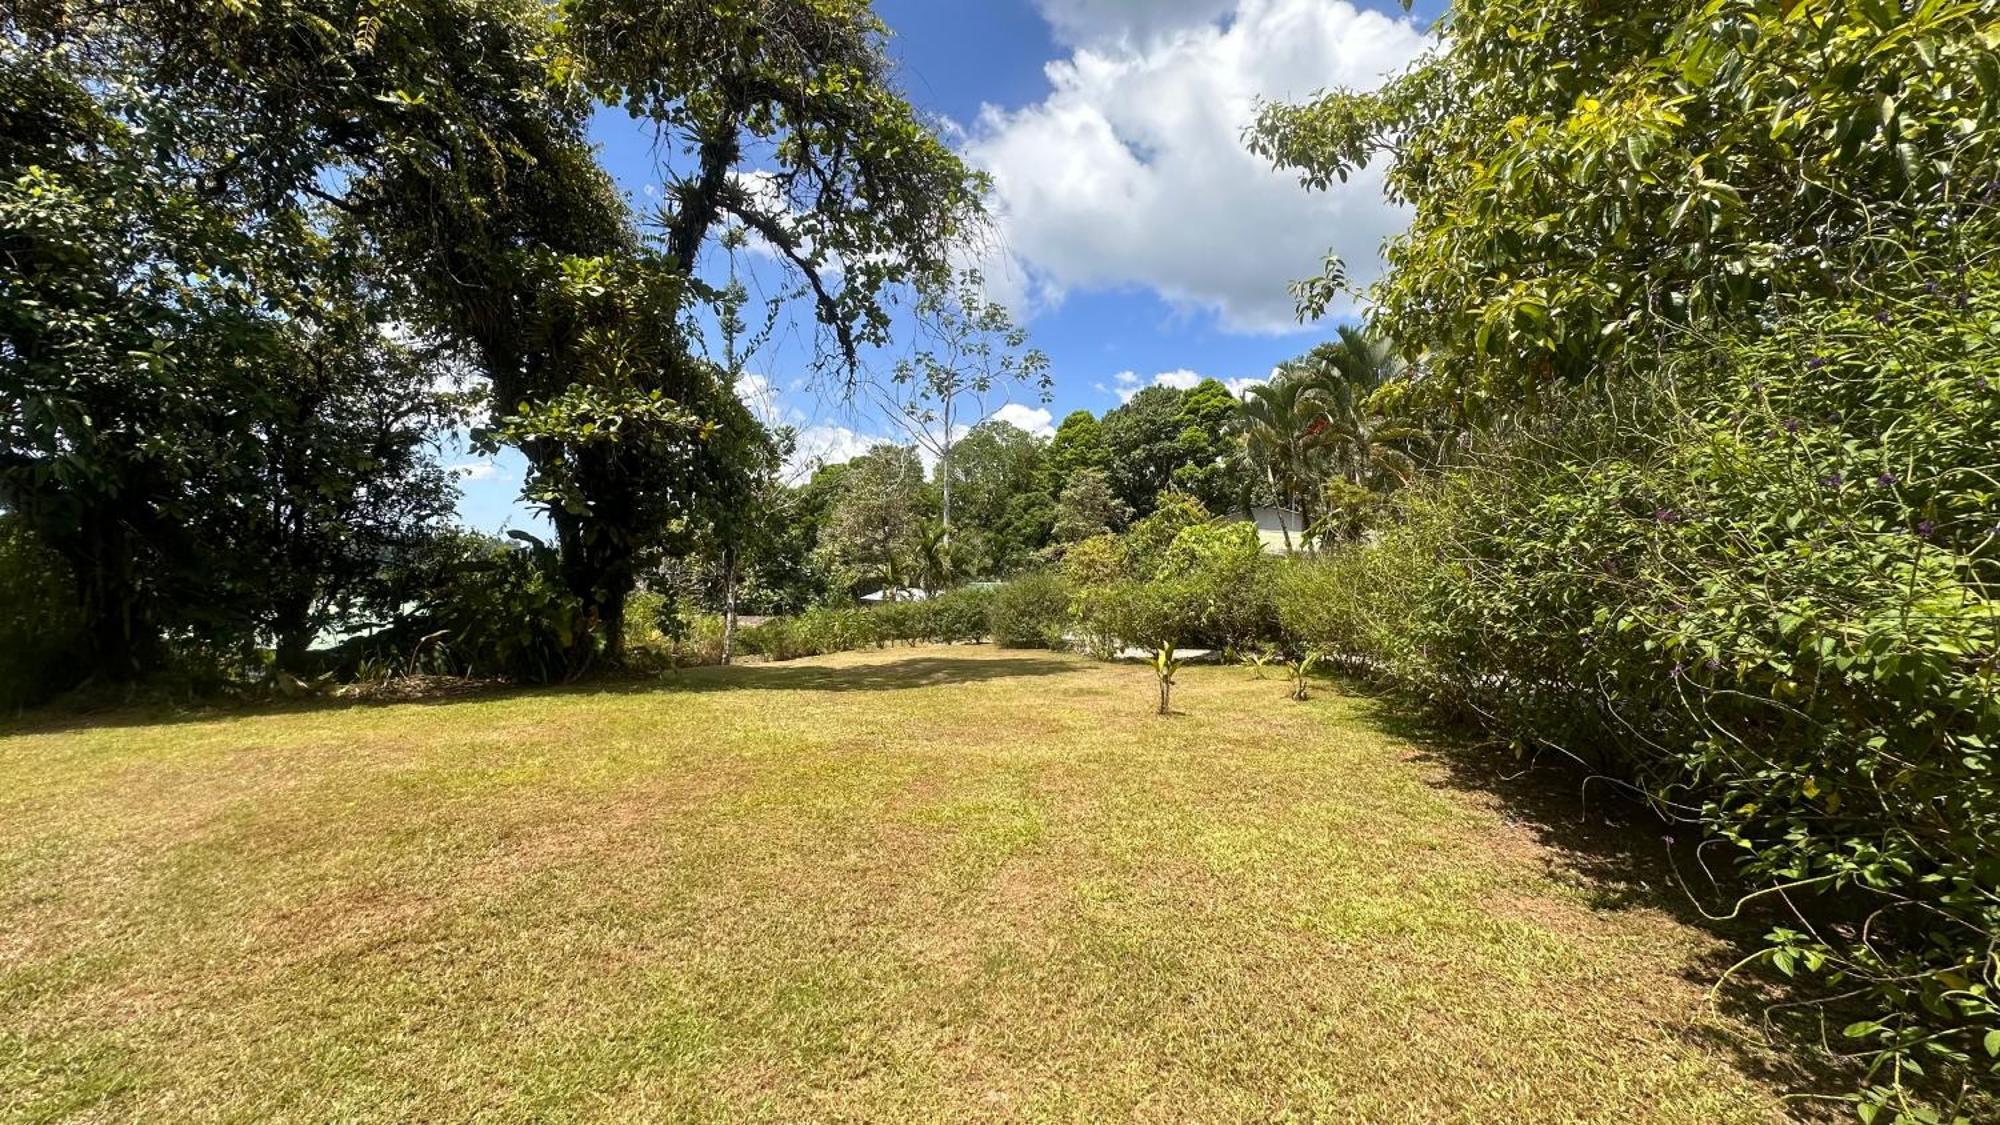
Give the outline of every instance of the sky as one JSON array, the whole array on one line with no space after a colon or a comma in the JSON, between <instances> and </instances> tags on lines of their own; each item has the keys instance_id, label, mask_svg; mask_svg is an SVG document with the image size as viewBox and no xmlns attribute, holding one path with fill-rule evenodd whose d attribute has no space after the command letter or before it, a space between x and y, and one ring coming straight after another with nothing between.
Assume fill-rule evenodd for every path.
<instances>
[{"instance_id":1,"label":"sky","mask_svg":"<svg viewBox=\"0 0 2000 1125\"><path fill-rule=\"evenodd\" d=\"M1406 66L1420 51L1442 0L1421 0L1407 13L1393 0L878 0L903 92L967 160L993 178L992 232L977 259L992 297L1005 303L1050 359L1054 386L1047 402L1031 390L988 399L974 410L1041 433L1078 408L1101 414L1152 382L1184 387L1211 376L1240 389L1326 338L1356 310L1340 306L1319 323L1298 324L1287 285L1316 272L1329 250L1342 256L1351 278L1364 283L1380 273L1379 245L1407 222L1405 212L1383 199L1378 169L1316 194L1245 150L1241 136L1259 101L1297 101L1329 87L1369 88ZM880 410L849 402L811 378L813 328L808 307L782 309L768 344L750 359L740 392L768 422L793 426L800 436L793 474L859 454L881 440L908 440ZM484 531L545 527L518 502L524 463L511 451L487 460L453 447L446 455L461 476L460 518ZM592 125L604 164L642 214L658 205L662 158L651 134L620 111L604 111ZM762 297L788 288L774 260L748 251L737 258L760 322ZM722 277L728 260L712 253L703 271ZM883 371L901 354L893 348L870 358Z\"/></svg>"}]
</instances>

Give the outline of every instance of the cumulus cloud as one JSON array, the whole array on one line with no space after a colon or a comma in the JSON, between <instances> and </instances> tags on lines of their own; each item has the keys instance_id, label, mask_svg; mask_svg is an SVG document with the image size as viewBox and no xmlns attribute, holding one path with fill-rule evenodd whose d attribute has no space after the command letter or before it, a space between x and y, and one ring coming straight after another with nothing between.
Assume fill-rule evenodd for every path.
<instances>
[{"instance_id":1,"label":"cumulus cloud","mask_svg":"<svg viewBox=\"0 0 2000 1125\"><path fill-rule=\"evenodd\" d=\"M1010 402L993 413L992 418L1009 424L1030 434L1041 437L1052 437L1055 431L1053 413L1046 408L1033 408Z\"/></svg>"},{"instance_id":2,"label":"cumulus cloud","mask_svg":"<svg viewBox=\"0 0 2000 1125\"><path fill-rule=\"evenodd\" d=\"M1011 110L988 106L968 129L964 153L995 179L1000 261L988 266L989 278L1018 311L1059 302L1069 289L1148 288L1182 309L1206 311L1233 332L1276 332L1296 327L1288 282L1317 273L1329 246L1343 257L1354 280L1364 283L1380 273L1380 242L1407 222L1405 213L1382 198L1380 170L1367 170L1330 192L1312 193L1246 150L1241 137L1260 100L1297 100L1331 86L1370 88L1414 59L1426 42L1414 23L1359 9L1345 0L1237 0L1232 8L1189 0L1045 0L1044 11L1074 52L1046 68L1053 90L1041 103Z\"/></svg>"},{"instance_id":3,"label":"cumulus cloud","mask_svg":"<svg viewBox=\"0 0 2000 1125\"><path fill-rule=\"evenodd\" d=\"M1038 6L1061 42L1078 45L1100 44L1110 42L1144 42L1173 31L1207 24L1227 13L1232 6L1231 0L1039 0Z\"/></svg>"},{"instance_id":4,"label":"cumulus cloud","mask_svg":"<svg viewBox=\"0 0 2000 1125\"><path fill-rule=\"evenodd\" d=\"M456 474L461 480L470 482L494 479L499 475L499 466L492 459L455 464L450 467L450 471Z\"/></svg>"},{"instance_id":5,"label":"cumulus cloud","mask_svg":"<svg viewBox=\"0 0 2000 1125\"><path fill-rule=\"evenodd\" d=\"M1112 385L1097 384L1097 389L1117 396L1122 403L1128 403L1146 386L1162 386L1180 390L1189 390L1198 385L1205 377L1194 371L1185 368L1159 373L1147 378L1129 370L1115 373Z\"/></svg>"},{"instance_id":6,"label":"cumulus cloud","mask_svg":"<svg viewBox=\"0 0 2000 1125\"><path fill-rule=\"evenodd\" d=\"M795 483L804 480L822 466L841 464L860 456L879 445L892 443L892 439L883 436L863 434L841 424L819 423L795 429L796 443L794 451L784 467L785 480Z\"/></svg>"}]
</instances>

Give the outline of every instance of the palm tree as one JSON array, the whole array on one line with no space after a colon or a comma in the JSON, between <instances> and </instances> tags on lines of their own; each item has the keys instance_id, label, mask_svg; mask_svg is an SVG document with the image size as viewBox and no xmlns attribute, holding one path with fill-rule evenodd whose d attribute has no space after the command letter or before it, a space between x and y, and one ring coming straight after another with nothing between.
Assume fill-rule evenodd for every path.
<instances>
[{"instance_id":1,"label":"palm tree","mask_svg":"<svg viewBox=\"0 0 2000 1125\"><path fill-rule=\"evenodd\" d=\"M1244 459L1263 475L1283 505L1299 513L1306 528L1314 528L1330 482L1344 481L1348 492L1386 493L1408 482L1418 463L1408 449L1421 432L1377 409L1374 400L1379 389L1407 376L1407 367L1387 340L1354 327L1341 327L1337 338L1282 366L1270 383L1251 388L1241 404L1240 437ZM1288 551L1292 540L1287 527L1285 534Z\"/></svg>"},{"instance_id":2,"label":"palm tree","mask_svg":"<svg viewBox=\"0 0 2000 1125\"><path fill-rule=\"evenodd\" d=\"M1328 407L1323 388L1302 370L1282 369L1270 383L1250 387L1240 405L1240 438L1246 459L1264 475L1283 507L1299 513L1303 526L1311 526L1311 501L1316 492L1316 450L1327 428L1322 424ZM1288 553L1292 548L1289 526L1283 528Z\"/></svg>"},{"instance_id":3,"label":"palm tree","mask_svg":"<svg viewBox=\"0 0 2000 1125\"><path fill-rule=\"evenodd\" d=\"M1406 446L1421 433L1408 425L1384 415L1371 404L1377 390L1407 376L1408 368L1389 340L1355 327L1341 326L1336 340L1318 346L1297 365L1319 390L1319 399L1327 404L1323 448L1332 463L1330 468L1350 483L1359 487L1390 488L1406 483L1417 465Z\"/></svg>"}]
</instances>

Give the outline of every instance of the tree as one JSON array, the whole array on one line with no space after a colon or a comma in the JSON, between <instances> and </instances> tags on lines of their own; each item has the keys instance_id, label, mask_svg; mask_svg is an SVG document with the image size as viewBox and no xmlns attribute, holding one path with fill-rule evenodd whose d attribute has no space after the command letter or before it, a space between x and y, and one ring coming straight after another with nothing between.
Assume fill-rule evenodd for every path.
<instances>
[{"instance_id":1,"label":"tree","mask_svg":"<svg viewBox=\"0 0 2000 1125\"><path fill-rule=\"evenodd\" d=\"M1105 448L1109 454L1108 476L1120 500L1137 515L1151 512L1161 492L1172 487L1175 470L1182 465L1187 452L1181 441L1184 428L1181 412L1183 391L1165 386L1152 386L1141 389L1130 401L1106 414L1101 424Z\"/></svg>"},{"instance_id":2,"label":"tree","mask_svg":"<svg viewBox=\"0 0 2000 1125\"><path fill-rule=\"evenodd\" d=\"M1110 465L1111 453L1105 442L1102 427L1096 417L1087 410L1077 410L1066 416L1058 427L1050 443L1048 454L1048 465L1053 484L1051 492L1060 492L1076 472L1086 469L1104 471Z\"/></svg>"},{"instance_id":3,"label":"tree","mask_svg":"<svg viewBox=\"0 0 2000 1125\"><path fill-rule=\"evenodd\" d=\"M959 517L956 533L968 575L985 578L998 577L1030 566L1048 539L1056 508L1044 485L1047 442L1006 422L991 419L974 427L955 446L952 461L938 465L940 485L951 484Z\"/></svg>"},{"instance_id":4,"label":"tree","mask_svg":"<svg viewBox=\"0 0 2000 1125\"><path fill-rule=\"evenodd\" d=\"M1195 497L1212 512L1246 511L1251 484L1232 448L1229 430L1238 413L1238 399L1218 380L1204 379L1183 395L1180 408L1179 463L1171 474L1172 487Z\"/></svg>"},{"instance_id":5,"label":"tree","mask_svg":"<svg viewBox=\"0 0 2000 1125\"><path fill-rule=\"evenodd\" d=\"M1071 475L1058 500L1052 531L1052 539L1058 544L1071 544L1114 533L1123 528L1131 513L1114 492L1105 473L1095 468L1080 468Z\"/></svg>"},{"instance_id":6,"label":"tree","mask_svg":"<svg viewBox=\"0 0 2000 1125\"><path fill-rule=\"evenodd\" d=\"M1046 401L1051 385L1046 355L1028 347L1026 330L1014 325L1004 307L985 297L983 279L975 270L959 274L955 288L927 290L916 308L917 319L930 343L896 366L890 388L885 389L891 417L897 420L919 446L937 457L941 507L942 549L949 554L953 527L953 452L969 410L976 410L975 425L986 417L986 397L995 390L1030 386Z\"/></svg>"},{"instance_id":7,"label":"tree","mask_svg":"<svg viewBox=\"0 0 2000 1125\"><path fill-rule=\"evenodd\" d=\"M1374 322L1424 364L1414 391L1467 417L1498 415L1553 385L1574 384L1648 362L1647 355L1718 318L1746 318L1791 297L1838 293L1906 260L1911 244L1958 237L1981 208L1980 194L2000 158L2000 79L1986 4L1739 0L1610 5L1581 0L1500 0L1458 7L1441 26L1442 45L1374 93L1333 92L1305 104L1268 106L1249 135L1252 147L1320 189L1375 159L1388 160L1388 192L1414 209L1411 227L1388 243L1389 273L1373 288ZM1345 287L1337 261L1325 276L1300 286L1301 315L1317 315Z\"/></svg>"},{"instance_id":8,"label":"tree","mask_svg":"<svg viewBox=\"0 0 2000 1125\"><path fill-rule=\"evenodd\" d=\"M1302 370L1286 366L1268 383L1250 387L1243 401L1238 426L1247 461L1259 471L1283 507L1300 514L1302 527L1311 527L1321 479L1321 451L1327 440L1329 403L1325 390ZM1287 552L1293 548L1288 524L1284 532Z\"/></svg>"},{"instance_id":9,"label":"tree","mask_svg":"<svg viewBox=\"0 0 2000 1125\"><path fill-rule=\"evenodd\" d=\"M431 387L437 369L421 351L390 339L359 297L290 324L253 394L243 453L247 477L228 480L231 493L197 512L196 522L210 542L224 546L223 570L244 596L257 632L271 639L278 668L295 675L307 671L307 651L316 637L336 628L372 623L376 614L396 610L383 599L380 581L386 559L413 550L451 515L456 491L432 454L432 435L457 417L448 397Z\"/></svg>"},{"instance_id":10,"label":"tree","mask_svg":"<svg viewBox=\"0 0 2000 1125\"><path fill-rule=\"evenodd\" d=\"M911 584L920 566L923 543L921 496L926 481L922 462L913 447L883 444L848 463L838 479L838 487L816 550L839 589L854 593L867 586L897 590Z\"/></svg>"},{"instance_id":11,"label":"tree","mask_svg":"<svg viewBox=\"0 0 2000 1125\"><path fill-rule=\"evenodd\" d=\"M169 635L230 647L273 638L284 666L297 669L310 638L348 614L383 553L408 540L447 509L448 487L424 443L445 410L430 357L385 337L381 263L267 181L272 169L306 157L280 143L258 148L256 166L214 135L234 126L205 84L179 72L185 61L155 42L149 7L93 8L39 7L8 29L27 48L0 59L7 129L0 145L0 213L9 280L0 295L0 499L66 560L90 640L84 668L111 679L145 673L165 657ZM88 52L56 47L81 35L94 44Z\"/></svg>"},{"instance_id":12,"label":"tree","mask_svg":"<svg viewBox=\"0 0 2000 1125\"><path fill-rule=\"evenodd\" d=\"M1151 512L1163 490L1176 489L1194 494L1219 511L1243 508L1249 483L1233 462L1230 431L1237 404L1226 388L1216 380L1205 380L1187 391L1158 385L1142 389L1127 403L1107 414L1102 421L1103 441L1109 455L1109 474L1120 499L1139 515Z\"/></svg>"}]
</instances>

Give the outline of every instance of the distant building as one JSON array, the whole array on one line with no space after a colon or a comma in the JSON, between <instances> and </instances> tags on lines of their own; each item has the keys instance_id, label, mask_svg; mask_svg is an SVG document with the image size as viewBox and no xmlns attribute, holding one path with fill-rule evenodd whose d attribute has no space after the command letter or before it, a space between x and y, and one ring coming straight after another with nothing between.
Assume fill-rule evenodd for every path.
<instances>
[{"instance_id":1,"label":"distant building","mask_svg":"<svg viewBox=\"0 0 2000 1125\"><path fill-rule=\"evenodd\" d=\"M919 602L927 600L930 596L926 591L914 588L899 588L891 587L861 596L860 601L865 604L874 605L889 602Z\"/></svg>"},{"instance_id":2,"label":"distant building","mask_svg":"<svg viewBox=\"0 0 2000 1125\"><path fill-rule=\"evenodd\" d=\"M1258 506L1251 509L1247 519L1254 524L1265 553L1277 555L1303 551L1305 546L1303 520L1298 512L1274 506ZM1237 515L1228 518L1241 521L1247 517Z\"/></svg>"}]
</instances>

